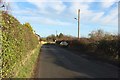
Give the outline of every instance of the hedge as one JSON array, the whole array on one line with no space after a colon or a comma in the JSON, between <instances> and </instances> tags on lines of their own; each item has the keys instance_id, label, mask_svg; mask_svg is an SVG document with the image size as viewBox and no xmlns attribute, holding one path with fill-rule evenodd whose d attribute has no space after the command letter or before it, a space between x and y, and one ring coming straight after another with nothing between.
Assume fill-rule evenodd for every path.
<instances>
[{"instance_id":1,"label":"hedge","mask_svg":"<svg viewBox=\"0 0 120 80\"><path fill-rule=\"evenodd\" d=\"M29 55L29 51L33 50L38 44L38 39L37 37L33 32L32 28L29 23L23 24L23 25L15 18L11 15L4 12L2 12L0 13L2 17L1 25L2 33L2 55L1 53L2 59L2 70L1 75L2 73L2 78L6 78L13 77L15 73L14 71L14 67L15 69L16 65L18 65L21 60L25 58L28 53Z\"/></svg>"},{"instance_id":2,"label":"hedge","mask_svg":"<svg viewBox=\"0 0 120 80\"><path fill-rule=\"evenodd\" d=\"M89 53L90 52L91 54L91 52L96 54L93 55L98 55L99 56L108 58L112 60L118 61L119 57L118 59L119 55L119 53L118 55L120 48L119 47L120 43L120 39L107 40L103 39L98 41L92 40L88 38L83 39L85 38L82 39L82 38L79 40L74 40L70 41L70 48L72 48L79 51L85 51Z\"/></svg>"}]
</instances>

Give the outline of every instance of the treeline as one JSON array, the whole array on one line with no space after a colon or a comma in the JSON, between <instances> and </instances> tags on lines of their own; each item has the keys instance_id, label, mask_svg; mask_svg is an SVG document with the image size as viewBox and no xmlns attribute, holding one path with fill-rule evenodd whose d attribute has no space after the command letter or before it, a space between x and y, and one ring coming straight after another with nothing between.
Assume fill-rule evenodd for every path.
<instances>
[{"instance_id":1,"label":"treeline","mask_svg":"<svg viewBox=\"0 0 120 80\"><path fill-rule=\"evenodd\" d=\"M3 12L0 12L2 19L0 27L2 31L2 41L1 39L2 43L2 68L1 75L2 73L2 78L8 77L12 77L16 74L14 70L15 70L16 66L19 65L21 60L26 58L26 56L31 50L35 49L38 44L38 42L39 42L37 37L33 31L33 30L30 24L28 23L22 24L15 18L13 16L2 11Z\"/></svg>"},{"instance_id":2,"label":"treeline","mask_svg":"<svg viewBox=\"0 0 120 80\"><path fill-rule=\"evenodd\" d=\"M52 34L48 36L45 38L41 38L41 40L51 42L49 41L53 41L53 42L57 40L72 40L73 38L76 39L76 38L70 35L66 35L62 33L61 33L57 35Z\"/></svg>"}]
</instances>

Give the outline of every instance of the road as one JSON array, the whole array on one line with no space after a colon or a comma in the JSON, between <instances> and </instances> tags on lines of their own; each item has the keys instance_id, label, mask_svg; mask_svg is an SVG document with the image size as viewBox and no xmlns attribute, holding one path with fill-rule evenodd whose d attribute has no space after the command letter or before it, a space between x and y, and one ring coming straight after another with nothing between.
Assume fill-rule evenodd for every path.
<instances>
[{"instance_id":1,"label":"road","mask_svg":"<svg viewBox=\"0 0 120 80\"><path fill-rule=\"evenodd\" d=\"M111 65L112 64L103 63L91 60L86 59L81 56L76 55L73 53L63 48L53 45L43 45L41 49L40 55L39 58L40 58L38 63L36 73L38 73L34 76L37 78L118 78L118 67Z\"/></svg>"}]
</instances>

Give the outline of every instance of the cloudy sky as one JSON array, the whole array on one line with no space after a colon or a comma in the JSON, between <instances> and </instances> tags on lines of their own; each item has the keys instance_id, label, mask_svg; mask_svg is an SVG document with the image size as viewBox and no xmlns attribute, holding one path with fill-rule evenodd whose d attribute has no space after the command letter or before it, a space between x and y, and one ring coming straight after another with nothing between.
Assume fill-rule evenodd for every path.
<instances>
[{"instance_id":1,"label":"cloudy sky","mask_svg":"<svg viewBox=\"0 0 120 80\"><path fill-rule=\"evenodd\" d=\"M101 29L102 29L107 32L112 32L110 33L117 34L118 32L118 4L117 0L111 0L107 1L103 0L65 0L51 0L53 1L47 0L9 0L10 2L11 10L10 8L12 15L14 15L23 25L23 23L28 22L32 25L36 33L43 37L45 37L51 34L56 34L56 30L58 34L61 33L68 35L77 36L77 20L73 19L76 18L77 18L77 10L80 9L80 36L85 37L87 37L90 32L94 30Z\"/></svg>"}]
</instances>

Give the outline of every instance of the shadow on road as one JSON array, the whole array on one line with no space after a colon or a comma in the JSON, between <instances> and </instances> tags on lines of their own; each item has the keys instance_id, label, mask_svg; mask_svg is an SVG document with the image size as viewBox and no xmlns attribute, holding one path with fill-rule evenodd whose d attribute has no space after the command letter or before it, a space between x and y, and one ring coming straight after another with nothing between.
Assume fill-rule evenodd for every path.
<instances>
[{"instance_id":1,"label":"shadow on road","mask_svg":"<svg viewBox=\"0 0 120 80\"><path fill-rule=\"evenodd\" d=\"M98 64L96 64L91 62L76 55L70 53L72 52L69 51L59 47L54 44L44 44L41 49L42 49L41 54L40 56L39 54L39 56L36 69L36 73L35 77L40 77L37 75L41 72L38 72L41 66L43 66L44 67L40 70L42 70L44 74L45 73L44 75L49 74L49 77L55 76L56 75L58 79L59 77L63 72L64 77L63 78L65 77L70 78L76 78L74 79L81 78L117 78L118 76L117 70L113 70L115 69L111 67L111 68L108 67L103 64L104 65ZM43 62L46 64L41 64L40 66L40 62L41 63ZM47 76L44 77L47 78ZM42 57L41 59L39 58ZM49 71L46 71L47 70Z\"/></svg>"}]
</instances>

